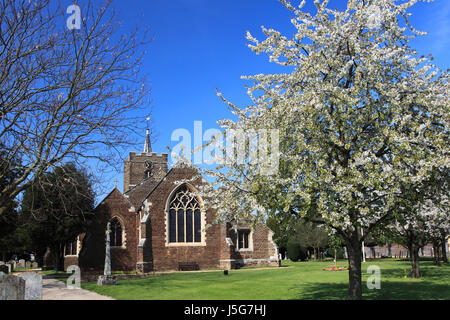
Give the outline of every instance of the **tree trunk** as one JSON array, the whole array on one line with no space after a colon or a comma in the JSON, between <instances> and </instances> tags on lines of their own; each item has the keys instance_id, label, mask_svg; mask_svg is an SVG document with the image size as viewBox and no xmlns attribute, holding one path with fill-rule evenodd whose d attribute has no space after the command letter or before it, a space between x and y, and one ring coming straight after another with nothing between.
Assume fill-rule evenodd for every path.
<instances>
[{"instance_id":1,"label":"tree trunk","mask_svg":"<svg viewBox=\"0 0 450 320\"><path fill-rule=\"evenodd\" d=\"M447 241L446 240L446 236L447 235L443 234L441 242L442 242L441 248L442 252L442 260L444 263L448 263L447 253L446 246Z\"/></svg>"},{"instance_id":2,"label":"tree trunk","mask_svg":"<svg viewBox=\"0 0 450 320\"><path fill-rule=\"evenodd\" d=\"M64 271L64 246L59 245L55 245L57 246L52 247L52 249L54 256L54 269L57 271Z\"/></svg>"},{"instance_id":3,"label":"tree trunk","mask_svg":"<svg viewBox=\"0 0 450 320\"><path fill-rule=\"evenodd\" d=\"M409 254L411 258L412 268L411 272L412 278L420 278L420 274L419 257L419 247L415 244L413 243L412 242L408 248L409 250Z\"/></svg>"},{"instance_id":4,"label":"tree trunk","mask_svg":"<svg viewBox=\"0 0 450 320\"><path fill-rule=\"evenodd\" d=\"M433 264L437 266L440 266L440 246L438 242L437 241L433 241L433 245L434 259Z\"/></svg>"},{"instance_id":5,"label":"tree trunk","mask_svg":"<svg viewBox=\"0 0 450 320\"><path fill-rule=\"evenodd\" d=\"M53 260L54 258L53 267L55 271L56 271L60 270L58 269L59 261L59 255L58 250L54 247L51 249L53 253Z\"/></svg>"},{"instance_id":6,"label":"tree trunk","mask_svg":"<svg viewBox=\"0 0 450 320\"><path fill-rule=\"evenodd\" d=\"M356 231L355 233L350 241L347 241L347 245L349 268L349 285L348 300L362 300L362 289L361 268L362 246Z\"/></svg>"}]
</instances>

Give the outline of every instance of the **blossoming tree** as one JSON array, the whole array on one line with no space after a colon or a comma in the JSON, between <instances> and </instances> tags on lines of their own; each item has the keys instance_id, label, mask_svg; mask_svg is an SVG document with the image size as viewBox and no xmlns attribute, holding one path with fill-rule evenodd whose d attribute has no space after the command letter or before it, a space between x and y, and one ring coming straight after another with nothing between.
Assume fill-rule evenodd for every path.
<instances>
[{"instance_id":1,"label":"blossoming tree","mask_svg":"<svg viewBox=\"0 0 450 320\"><path fill-rule=\"evenodd\" d=\"M239 146L223 151L228 155L240 148L248 151L245 157L230 157L213 171L209 171L215 182L205 192L210 205L215 207L221 219L263 219L269 214L289 213L307 217L334 230L344 241L348 251L349 273L349 299L361 299L361 242L375 228L380 227L392 217L402 184L425 180L434 167L448 167L449 74L430 64L431 57L420 57L408 44L410 39L423 34L410 26L408 10L417 0L404 1L400 4L393 0L349 0L344 12L327 8L328 1L314 1L317 9L313 14L303 11L304 0L297 7L287 1L280 1L291 12L294 35L289 38L275 30L262 27L265 38L262 42L247 32L250 49L257 54L266 53L270 61L286 68L286 73L258 75L243 77L254 84L247 91L253 103L243 109L235 105L218 92L219 97L229 106L236 118L219 121L225 136L232 132L254 132L260 130L278 130L278 150L264 150L265 144L259 150L279 158L278 170L264 175L265 162L252 160L248 155L252 149L252 143L237 135L232 138Z\"/></svg>"},{"instance_id":2,"label":"blossoming tree","mask_svg":"<svg viewBox=\"0 0 450 320\"><path fill-rule=\"evenodd\" d=\"M419 249L430 243L433 244L435 259L435 264L439 264L439 258L438 253L443 241L445 241L445 237L450 231L450 203L448 195L449 193L449 172L440 168L431 173L427 180L423 180L420 184L414 183L402 188L402 195L399 199L397 207L396 221L390 225L385 231L390 234L392 239L408 248L412 266L411 271L412 278L420 278L419 253ZM446 250L442 250L444 255Z\"/></svg>"}]
</instances>

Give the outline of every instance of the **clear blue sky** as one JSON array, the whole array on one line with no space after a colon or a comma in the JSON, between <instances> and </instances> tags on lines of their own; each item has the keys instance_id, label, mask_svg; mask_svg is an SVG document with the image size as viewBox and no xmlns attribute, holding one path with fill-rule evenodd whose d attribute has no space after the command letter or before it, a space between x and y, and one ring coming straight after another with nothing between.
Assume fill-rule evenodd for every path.
<instances>
[{"instance_id":1,"label":"clear blue sky","mask_svg":"<svg viewBox=\"0 0 450 320\"><path fill-rule=\"evenodd\" d=\"M294 30L290 22L291 13L276 0L174 0L168 1L146 0L116 0L113 5L121 11L120 15L126 27L142 21L143 27L149 27L155 38L148 47L148 53L145 58L144 71L148 73L152 89L153 129L158 138L153 145L153 152L167 152L166 146L174 147L177 143L171 141L171 133L178 128L184 128L192 132L195 120L203 121L203 129L218 128L216 120L231 116L226 107L215 94L215 87L236 105L245 106L249 101L246 94L245 81L239 79L241 75L278 72L280 68L268 62L267 56L263 54L256 56L246 45L245 33L247 29L259 39L264 39L260 31L260 26L277 29L289 37ZM431 3L419 3L410 11L413 15L411 19L416 29L429 32L429 34L411 43L422 55L432 53L438 66L446 70L450 64L450 0L437 0ZM346 0L330 0L329 7L344 8ZM111 177L111 189L114 185L114 178L118 179L120 189L123 179L122 174L117 173ZM308 0L305 9L314 12L313 0ZM138 142L145 141L143 137L136 137Z\"/></svg>"}]
</instances>

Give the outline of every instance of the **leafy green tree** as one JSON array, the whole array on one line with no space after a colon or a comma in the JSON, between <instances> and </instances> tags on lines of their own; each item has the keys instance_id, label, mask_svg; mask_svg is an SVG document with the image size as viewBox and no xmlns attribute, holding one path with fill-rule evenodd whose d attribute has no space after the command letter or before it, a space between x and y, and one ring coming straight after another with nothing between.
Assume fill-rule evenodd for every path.
<instances>
[{"instance_id":1,"label":"leafy green tree","mask_svg":"<svg viewBox=\"0 0 450 320\"><path fill-rule=\"evenodd\" d=\"M344 251L343 246L344 248L345 244L343 240L339 235L332 233L328 235L328 250L331 250L331 254L333 254L335 260L344 258Z\"/></svg>"},{"instance_id":2,"label":"leafy green tree","mask_svg":"<svg viewBox=\"0 0 450 320\"><path fill-rule=\"evenodd\" d=\"M304 262L307 258L307 248L306 248L299 243L294 239L292 239L288 241L287 246L287 254L290 260L294 261L295 262L299 260Z\"/></svg>"},{"instance_id":3,"label":"leafy green tree","mask_svg":"<svg viewBox=\"0 0 450 320\"><path fill-rule=\"evenodd\" d=\"M278 245L280 253L286 254L289 240L294 232L294 225L295 219L289 214L280 214L278 215L272 215L267 219L266 224L274 233L273 238L274 242Z\"/></svg>"},{"instance_id":4,"label":"leafy green tree","mask_svg":"<svg viewBox=\"0 0 450 320\"><path fill-rule=\"evenodd\" d=\"M17 246L17 240L15 236L15 232L19 223L19 218L17 208L18 204L14 198L6 198L4 205L5 210L4 214L0 215L0 257L3 261L11 257L6 256L14 252ZM2 144L0 144L0 189L5 188L21 175L22 170L16 168L20 167L19 162L16 157L9 161L6 160L6 156L7 152Z\"/></svg>"},{"instance_id":5,"label":"leafy green tree","mask_svg":"<svg viewBox=\"0 0 450 320\"><path fill-rule=\"evenodd\" d=\"M323 226L318 225L308 221L304 219L299 219L295 226L293 240L298 243L302 245L303 247L310 248L314 251L315 259L318 260L321 258L320 250L326 248L328 243L328 233Z\"/></svg>"},{"instance_id":6,"label":"leafy green tree","mask_svg":"<svg viewBox=\"0 0 450 320\"><path fill-rule=\"evenodd\" d=\"M48 246L52 251L55 258L55 268L62 271L64 267L64 249L67 242L72 241L80 234L85 231L89 222L93 215L94 203L94 194L92 190L90 176L83 170L78 168L72 163L57 167L51 172L46 174L43 179L36 180L25 192L22 203L22 211L26 224L24 227L29 234L32 244L43 253Z\"/></svg>"},{"instance_id":7,"label":"leafy green tree","mask_svg":"<svg viewBox=\"0 0 450 320\"><path fill-rule=\"evenodd\" d=\"M15 251L16 246L16 242L15 233L17 228L18 222L18 215L17 211L15 207L9 207L4 214L0 216L0 259L4 261L10 258L10 254Z\"/></svg>"}]
</instances>

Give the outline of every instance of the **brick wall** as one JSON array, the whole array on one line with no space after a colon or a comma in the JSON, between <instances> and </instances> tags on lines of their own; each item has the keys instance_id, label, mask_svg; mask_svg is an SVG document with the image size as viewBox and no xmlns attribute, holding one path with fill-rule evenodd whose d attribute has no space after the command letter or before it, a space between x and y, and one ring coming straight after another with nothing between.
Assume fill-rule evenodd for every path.
<instances>
[{"instance_id":1,"label":"brick wall","mask_svg":"<svg viewBox=\"0 0 450 320\"><path fill-rule=\"evenodd\" d=\"M111 247L111 266L112 270L134 270L136 265L137 257L137 240L136 213L130 211L130 204L117 188L112 193L111 192L97 208L95 213L96 217L94 222L89 228L83 243L83 247L79 255L79 264L82 270L103 270L104 266L105 252L105 233L107 222L111 220L113 217L117 217L121 223L124 236L124 243L122 248Z\"/></svg>"},{"instance_id":2,"label":"brick wall","mask_svg":"<svg viewBox=\"0 0 450 320\"><path fill-rule=\"evenodd\" d=\"M389 247L387 245L382 247L378 246L374 246L370 247L365 245L364 251L367 259L387 257L398 258L409 258L409 252L407 248L397 244L392 244L389 251ZM433 256L433 250L432 245L425 245L423 248L419 249L419 256L429 257Z\"/></svg>"},{"instance_id":3,"label":"brick wall","mask_svg":"<svg viewBox=\"0 0 450 320\"><path fill-rule=\"evenodd\" d=\"M253 247L252 252L235 252L236 239L230 228L230 224L215 224L215 214L213 210L202 211L203 220L207 227L202 234L202 243L191 245L167 244L167 235L168 223L166 208L169 199L172 195L173 191L181 185L183 180L189 180L188 186L194 190L205 182L195 167L175 166L167 173L167 154L145 153L138 155L132 151L125 164L124 177L125 196L116 188L107 196L97 208L95 221L89 227L78 258L78 263L83 271L102 271L104 267L105 249L105 233L107 222L116 216L121 222L125 236L125 245L120 248L111 247L111 256L112 270L135 270L142 273L151 271L170 270L177 270L180 262L195 262L200 269L209 268L220 268L229 269L245 264L279 265L277 248L271 239L272 232L263 224L259 224L252 233ZM153 161L152 176L145 177L146 161ZM76 260L67 259L67 263L72 264ZM142 232L139 238L139 227ZM148 198L144 199L149 194Z\"/></svg>"},{"instance_id":4,"label":"brick wall","mask_svg":"<svg viewBox=\"0 0 450 320\"><path fill-rule=\"evenodd\" d=\"M237 267L245 265L264 265L279 266L278 251L276 244L272 240L272 232L268 227L261 223L257 223L252 229L250 226L241 226L237 228L250 230L250 250L240 250L237 248L238 244L238 234L232 229L230 229L228 234L233 242L231 257L234 261L234 263Z\"/></svg>"},{"instance_id":5,"label":"brick wall","mask_svg":"<svg viewBox=\"0 0 450 320\"><path fill-rule=\"evenodd\" d=\"M178 185L176 182L191 177L197 173L196 169L188 168L173 168L162 182L157 187L147 200L151 205L149 209L150 215L149 219L144 225L145 232L143 237L151 240L143 250L142 256L151 260L155 270L171 270L178 269L178 262L196 262L200 268L206 268L219 267L219 261L221 249L221 229L219 225L213 225L206 229L204 236L206 237L206 245L185 246L179 246L167 245L166 240L167 231L166 210L167 200ZM210 210L205 213L206 225L214 223L215 217L213 210ZM190 183L194 188L202 183L200 178Z\"/></svg>"}]
</instances>

